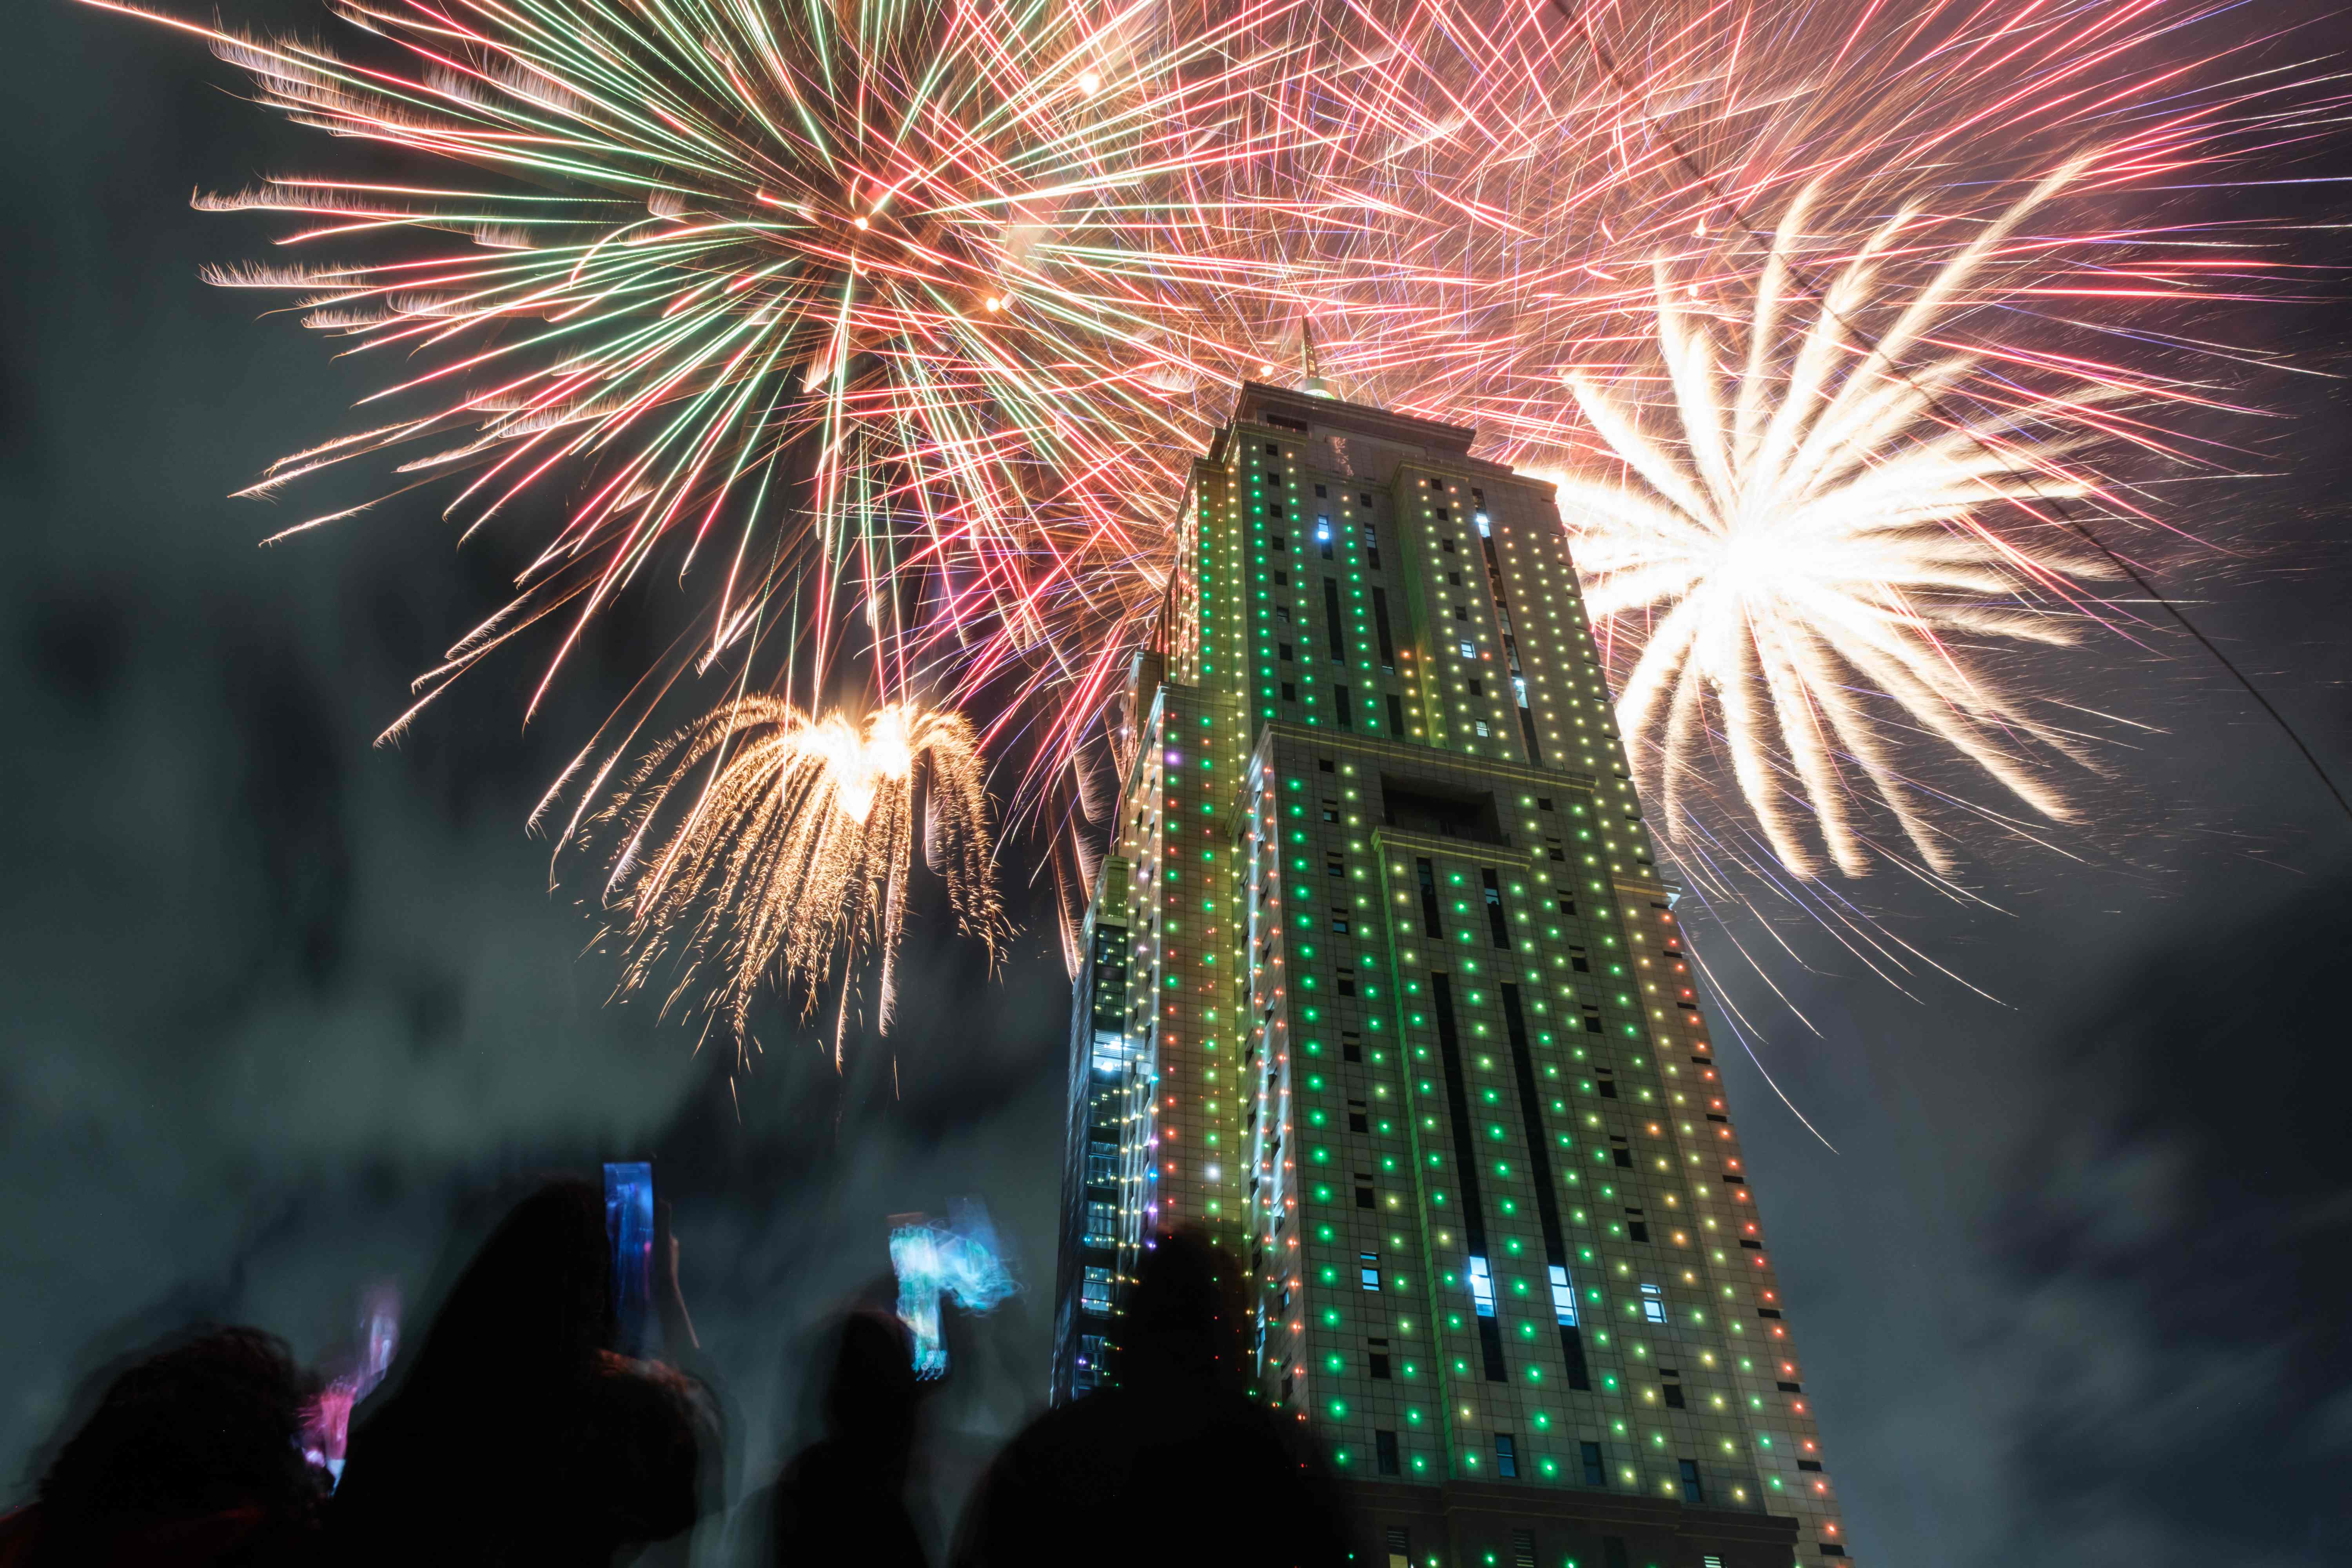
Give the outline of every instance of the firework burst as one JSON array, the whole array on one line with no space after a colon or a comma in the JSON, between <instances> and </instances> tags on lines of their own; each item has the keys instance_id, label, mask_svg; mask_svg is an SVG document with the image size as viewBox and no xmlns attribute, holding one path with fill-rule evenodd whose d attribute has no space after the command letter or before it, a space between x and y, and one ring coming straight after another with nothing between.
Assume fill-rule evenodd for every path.
<instances>
[{"instance_id":1,"label":"firework burst","mask_svg":"<svg viewBox=\"0 0 2352 1568\"><path fill-rule=\"evenodd\" d=\"M1009 648L1045 642L1040 599L1099 593L1089 566L1129 551L1136 498L1164 489L1204 372L1256 357L1247 322L1262 300L1288 298L1259 231L1291 210L1202 195L1222 163L1280 159L1297 129L1261 128L1253 90L1284 68L1281 46L1251 42L1283 18L1288 0L1255 0L1213 17L1163 5L972 0L759 6L712 0L333 0L335 13L371 37L362 58L306 42L194 29L255 80L262 102L304 125L400 149L452 172L413 182L285 175L199 206L291 216L286 244L307 253L366 240L374 258L211 269L217 285L290 294L305 323L399 367L372 398L394 416L272 465L257 493L334 465L390 456L407 484L449 481L448 511L477 528L560 477L578 489L520 575L518 595L419 681L424 698L542 618L561 615L558 665L591 619L648 571L694 572L708 587L700 644L706 661L757 632L782 588L798 596L819 666L849 637L897 689L898 645L929 618L998 624ZM387 235L419 242L387 258Z\"/></svg>"},{"instance_id":2,"label":"firework burst","mask_svg":"<svg viewBox=\"0 0 2352 1568\"><path fill-rule=\"evenodd\" d=\"M2091 423L2124 389L2086 384L2026 401L1985 399L1982 355L1933 347L1943 315L2028 215L2065 183L2062 170L1981 230L1895 307L1882 333L1864 342L1853 323L1887 318L1878 269L1923 221L1905 209L1873 232L1814 300L1790 300L1790 268L1806 248L1807 198L1783 216L1748 310L1726 334L1669 266L1655 268L1654 322L1669 417L1652 421L1575 372L1567 378L1580 408L1630 475L1625 483L1571 477L1559 488L1595 623L1632 626L1638 646L1618 710L1646 797L1662 803L1671 833L1719 756L1780 864L1801 877L1819 874L1814 836L1840 871L1860 876L1870 863L1853 797L1863 792L1888 808L1913 848L1939 872L1955 861L1899 770L1890 706L1906 725L1967 758L2042 816L2068 821L2073 812L2026 748L2079 759L2077 743L2035 713L1974 650L1985 639L2068 646L2080 638L2084 584L2115 572L2063 531L2047 509L2097 488L2065 459L2105 433Z\"/></svg>"},{"instance_id":3,"label":"firework burst","mask_svg":"<svg viewBox=\"0 0 2352 1568\"><path fill-rule=\"evenodd\" d=\"M896 965L916 844L944 879L962 931L995 948L1006 931L993 883L984 763L967 721L905 701L883 704L860 725L839 711L814 720L782 700L753 695L727 703L653 750L591 829L615 844L604 888L629 953L622 988L643 988L662 970L673 975L664 1009L695 996L742 1042L757 990L768 979L802 993L808 1010L836 967L869 952L879 958L878 1026L887 1031L896 1000ZM845 977L841 1018L846 1022L851 985Z\"/></svg>"}]
</instances>

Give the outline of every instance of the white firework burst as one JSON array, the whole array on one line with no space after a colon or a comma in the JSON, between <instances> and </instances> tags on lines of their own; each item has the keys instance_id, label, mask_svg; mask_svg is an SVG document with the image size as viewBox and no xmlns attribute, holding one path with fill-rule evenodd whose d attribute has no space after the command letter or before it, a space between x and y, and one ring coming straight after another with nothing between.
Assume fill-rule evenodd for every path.
<instances>
[{"instance_id":1,"label":"white firework burst","mask_svg":"<svg viewBox=\"0 0 2352 1568\"><path fill-rule=\"evenodd\" d=\"M1898 762L1904 728L1967 759L2042 817L2072 821L2074 810L2049 776L2048 752L2082 763L2079 742L2041 719L1983 656L1984 644L2071 645L2084 630L2084 582L2115 574L2067 535L2049 506L2095 492L2095 483L2066 459L2101 434L2092 411L2127 394L2118 385L2074 381L2053 394L2024 394L1987 372L1983 349L1945 341L1958 312L2000 294L1998 273L2019 222L2067 182L2062 168L1904 292L1887 279L1921 248L1923 218L1907 206L1822 268L1817 292L1805 262L1808 192L1783 213L1743 319L1723 320L1664 261L1656 266L1655 349L1670 395L1653 414L1574 372L1566 378L1579 405L1625 469L1622 480L1570 476L1559 489L1593 622L1638 647L1617 710L1646 797L1661 803L1670 837L1724 766L1775 857L1800 877L1822 875L1822 853L1847 876L1869 869L1868 802L1881 803L1927 865L1948 873L1957 861Z\"/></svg>"}]
</instances>

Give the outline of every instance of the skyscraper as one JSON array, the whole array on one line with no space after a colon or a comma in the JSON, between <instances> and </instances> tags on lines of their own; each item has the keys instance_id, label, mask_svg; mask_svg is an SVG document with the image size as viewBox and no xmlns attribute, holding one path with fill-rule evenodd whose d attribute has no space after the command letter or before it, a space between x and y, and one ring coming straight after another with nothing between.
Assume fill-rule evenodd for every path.
<instances>
[{"instance_id":1,"label":"skyscraper","mask_svg":"<svg viewBox=\"0 0 2352 1568\"><path fill-rule=\"evenodd\" d=\"M1297 1416L1357 1489L1388 1568L1770 1568L1846 1560L1835 1501L1672 903L1656 868L1550 488L1468 455L1475 432L1253 384L1190 479L1169 597L1128 692L1132 760L1087 923L1074 1020L1054 1395L1077 1397L1115 1372L1122 1291L1153 1231L1203 1226L1251 1282L1260 1395Z\"/></svg>"}]
</instances>

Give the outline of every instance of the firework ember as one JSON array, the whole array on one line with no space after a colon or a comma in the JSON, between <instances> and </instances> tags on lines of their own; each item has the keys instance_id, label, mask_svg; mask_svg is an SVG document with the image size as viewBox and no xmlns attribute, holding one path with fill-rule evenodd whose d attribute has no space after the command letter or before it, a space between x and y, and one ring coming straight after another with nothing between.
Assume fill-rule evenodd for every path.
<instances>
[{"instance_id":1,"label":"firework ember","mask_svg":"<svg viewBox=\"0 0 2352 1568\"><path fill-rule=\"evenodd\" d=\"M870 952L879 956L878 1023L887 1029L895 1000L895 970L916 843L944 879L963 931L994 946L1005 931L992 879L984 766L971 728L961 718L902 702L883 705L861 726L839 712L814 721L780 699L747 696L723 706L654 750L596 825L618 830L606 889L631 951L624 988L643 987L666 965L676 973L665 1006L696 995L742 1040L758 987L771 978L802 992L810 1009L837 963Z\"/></svg>"}]
</instances>

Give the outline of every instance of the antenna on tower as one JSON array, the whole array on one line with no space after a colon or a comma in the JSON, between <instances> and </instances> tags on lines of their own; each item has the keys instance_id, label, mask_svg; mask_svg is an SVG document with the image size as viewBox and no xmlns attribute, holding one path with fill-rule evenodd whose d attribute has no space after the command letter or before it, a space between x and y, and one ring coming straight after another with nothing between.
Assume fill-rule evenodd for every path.
<instances>
[{"instance_id":1,"label":"antenna on tower","mask_svg":"<svg viewBox=\"0 0 2352 1568\"><path fill-rule=\"evenodd\" d=\"M1320 374L1318 357L1312 341L1311 321L1302 313L1299 324L1299 390L1312 395L1335 398L1338 395L1336 387Z\"/></svg>"}]
</instances>

